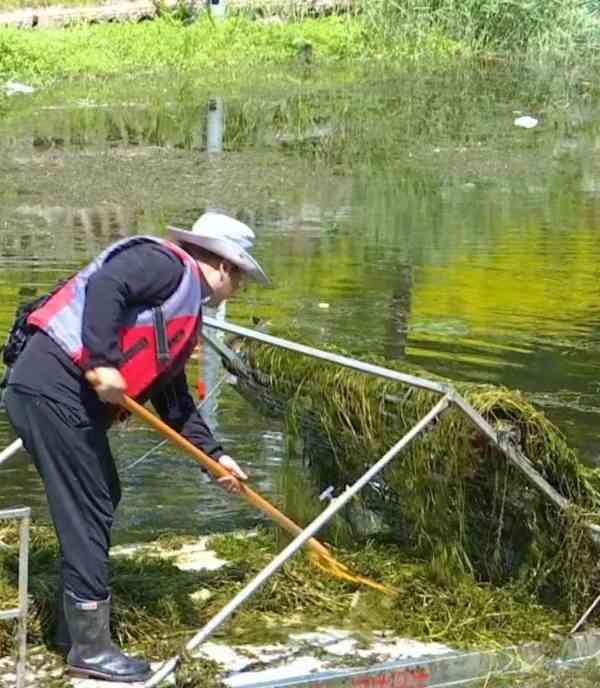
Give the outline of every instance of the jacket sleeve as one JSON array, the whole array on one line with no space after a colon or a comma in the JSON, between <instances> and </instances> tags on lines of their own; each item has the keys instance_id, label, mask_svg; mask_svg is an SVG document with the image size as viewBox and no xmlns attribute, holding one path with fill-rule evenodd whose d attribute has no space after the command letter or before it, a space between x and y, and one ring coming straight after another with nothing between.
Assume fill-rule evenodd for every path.
<instances>
[{"instance_id":1,"label":"jacket sleeve","mask_svg":"<svg viewBox=\"0 0 600 688\"><path fill-rule=\"evenodd\" d=\"M151 402L163 421L182 435L193 444L215 459L217 459L224 454L223 448L213 435L198 409L196 409L193 399L189 392L185 372L183 372L159 391L152 395Z\"/></svg>"}]
</instances>

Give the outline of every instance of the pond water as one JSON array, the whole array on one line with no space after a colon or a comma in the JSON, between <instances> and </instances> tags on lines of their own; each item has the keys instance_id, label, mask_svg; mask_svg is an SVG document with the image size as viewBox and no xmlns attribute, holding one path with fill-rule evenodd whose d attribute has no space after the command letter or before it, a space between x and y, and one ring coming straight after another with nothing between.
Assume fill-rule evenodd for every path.
<instances>
[{"instance_id":1,"label":"pond water","mask_svg":"<svg viewBox=\"0 0 600 688\"><path fill-rule=\"evenodd\" d=\"M357 355L405 359L453 379L495 383L522 390L558 424L586 463L600 463L598 444L600 335L600 116L594 84L583 71L559 72L521 65L479 64L454 68L403 69L296 67L243 87L207 91L200 76L165 75L66 88L10 98L0 114L0 294L0 329L3 338L17 303L79 267L116 238L141 233L163 234L167 223L188 227L204 208L222 208L257 228L257 256L273 280L273 289L249 288L226 307L228 319L246 326L257 316L278 327L295 326L302 336L321 347L340 346ZM125 489L116 530L118 540L139 539L163 530L211 531L251 525L258 517L205 483L195 465L166 446L130 471L126 468L159 440L152 432L133 422L111 434ZM207 417L231 453L247 466L257 489L278 501L281 468L287 459L283 426L260 415L225 384L206 405ZM0 507L26 503L45 519L43 487L23 454L0 467ZM209 388L219 379L218 363L206 352L202 368ZM4 416L0 417L0 447L15 439ZM513 122L524 114L538 118L539 126L525 131Z\"/></svg>"}]
</instances>

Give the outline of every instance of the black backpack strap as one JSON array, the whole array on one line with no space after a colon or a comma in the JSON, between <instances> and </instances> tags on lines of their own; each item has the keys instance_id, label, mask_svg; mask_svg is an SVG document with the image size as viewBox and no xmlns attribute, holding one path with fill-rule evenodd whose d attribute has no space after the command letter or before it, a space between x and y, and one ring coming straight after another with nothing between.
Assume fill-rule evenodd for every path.
<instances>
[{"instance_id":1,"label":"black backpack strap","mask_svg":"<svg viewBox=\"0 0 600 688\"><path fill-rule=\"evenodd\" d=\"M170 359L170 355L168 345L168 340L166 326L164 316L161 308L156 306L153 310L153 317L156 335L156 354L159 364L163 365L168 363Z\"/></svg>"}]
</instances>

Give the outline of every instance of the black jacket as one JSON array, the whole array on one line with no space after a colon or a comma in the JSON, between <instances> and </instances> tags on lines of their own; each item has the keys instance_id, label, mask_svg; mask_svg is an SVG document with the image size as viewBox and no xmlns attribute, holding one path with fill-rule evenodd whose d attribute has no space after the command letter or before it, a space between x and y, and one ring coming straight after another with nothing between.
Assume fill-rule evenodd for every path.
<instances>
[{"instance_id":1,"label":"black jacket","mask_svg":"<svg viewBox=\"0 0 600 688\"><path fill-rule=\"evenodd\" d=\"M105 263L91 278L87 288L82 337L84 345L92 353L87 367L118 366L121 354L118 341L118 333L124 312L133 306L159 307L175 292L185 269L174 254L157 244L148 242L130 246ZM84 377L84 373L51 338L41 331L35 333L13 367L8 384L30 394L40 394L64 405L83 422L110 425L110 414L107 406L101 402ZM199 413L189 392L185 372L179 372L174 377L161 376L150 392L150 399L156 410L164 421L214 458L221 456L224 452Z\"/></svg>"}]
</instances>

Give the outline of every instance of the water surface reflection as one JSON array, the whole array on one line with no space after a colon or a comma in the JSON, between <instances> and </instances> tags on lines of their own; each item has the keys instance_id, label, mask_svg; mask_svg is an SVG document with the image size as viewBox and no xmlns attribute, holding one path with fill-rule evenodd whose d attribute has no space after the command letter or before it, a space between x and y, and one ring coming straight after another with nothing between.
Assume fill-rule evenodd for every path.
<instances>
[{"instance_id":1,"label":"water surface reflection","mask_svg":"<svg viewBox=\"0 0 600 688\"><path fill-rule=\"evenodd\" d=\"M245 325L258 316L322 347L341 346L360 356L409 360L450 378L502 384L523 390L559 424L585 461L594 462L598 453L596 435L600 398L598 389L600 222L599 112L593 95L551 75L516 66L446 73L404 73L371 82L321 89L317 82L252 95L204 93L201 88L131 104L131 94L113 95L112 103L58 103L61 94L42 94L0 121L3 185L0 213L1 304L0 325L5 332L17 302L74 270L113 240L134 233L162 233L167 222L186 226L206 207L220 207L257 227L259 258L273 278L274 289L251 288L229 306L229 317ZM145 536L162 529L218 529L253 523L257 516L205 484L195 465L166 447L123 478L125 496L119 519L121 537ZM249 465L256 488L279 499L278 468L286 458L285 439L277 422L261 416L225 386L207 413L230 452ZM0 504L33 503L40 514L44 502L39 481L21 456L2 468ZM113 444L122 467L144 454L156 437L135 423L114 433ZM540 113L541 127L527 132L512 126L516 112ZM0 441L6 445L12 437L2 418ZM207 376L217 375L205 360Z\"/></svg>"}]
</instances>

